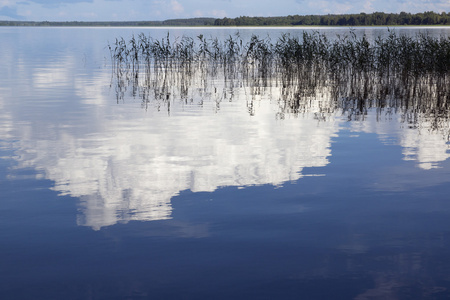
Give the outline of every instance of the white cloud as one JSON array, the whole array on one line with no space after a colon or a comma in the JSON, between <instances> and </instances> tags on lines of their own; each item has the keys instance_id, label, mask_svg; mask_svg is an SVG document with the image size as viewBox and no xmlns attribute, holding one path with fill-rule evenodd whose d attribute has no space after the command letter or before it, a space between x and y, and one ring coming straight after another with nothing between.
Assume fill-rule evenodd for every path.
<instances>
[{"instance_id":1,"label":"white cloud","mask_svg":"<svg viewBox=\"0 0 450 300\"><path fill-rule=\"evenodd\" d=\"M0 8L2 7L15 5L16 1L6 0L0 0Z\"/></svg>"},{"instance_id":2,"label":"white cloud","mask_svg":"<svg viewBox=\"0 0 450 300\"><path fill-rule=\"evenodd\" d=\"M376 1L364 0L354 2L335 0L282 0L275 2L250 0L244 1L170 0L156 0L152 1L138 0L70 0L66 1L56 0L35 0L23 2L8 0L0 0L0 14L13 19L42 20L56 21L79 20L97 20L101 21L118 20L163 20L173 18L208 17L217 17L221 18L226 16L231 18L241 16L277 16L301 14L353 13L378 11L391 12L398 12L403 11L415 13L432 10L438 12L450 10L450 1L442 0L427 1L413 0ZM60 15L61 7L68 14ZM31 10L31 15L24 13Z\"/></svg>"},{"instance_id":3,"label":"white cloud","mask_svg":"<svg viewBox=\"0 0 450 300\"><path fill-rule=\"evenodd\" d=\"M178 1L174 0L172 0L170 4L171 6L172 11L176 14L180 14L184 12L184 8L183 7Z\"/></svg>"},{"instance_id":4,"label":"white cloud","mask_svg":"<svg viewBox=\"0 0 450 300\"><path fill-rule=\"evenodd\" d=\"M212 10L208 11L196 10L193 12L193 16L196 17L210 17L223 18L227 16L227 12L224 10Z\"/></svg>"},{"instance_id":5,"label":"white cloud","mask_svg":"<svg viewBox=\"0 0 450 300\"><path fill-rule=\"evenodd\" d=\"M211 87L207 92L209 100L203 102L203 106L185 107L174 102L171 117L150 110L145 114L137 114L126 105L110 107L121 118L109 119L110 111L104 105L98 111L101 122L88 134L79 135L71 124L57 128L53 137L35 139L28 133L33 130L29 124L17 129L24 133L18 148L19 165L33 167L43 171L46 178L55 182L54 189L62 195L70 195L81 199L82 206L79 224L97 229L117 223L132 220L159 220L171 218L170 199L181 191L190 189L195 192L210 192L224 186L242 186L269 184L278 185L301 178L303 168L326 166L329 162L328 158L331 154L331 139L340 128L333 122L317 123L312 112L306 118L293 118L278 122L274 117L274 104L267 99L255 99L256 114L252 118L247 114L246 88L235 89L235 102L223 101L220 114L210 113L216 106L215 97L221 97L222 93L214 94L215 87ZM200 100L200 94L193 94L195 101ZM275 98L278 93L274 88L271 95ZM321 107L311 107L312 111ZM234 121L230 125L230 115Z\"/></svg>"},{"instance_id":6,"label":"white cloud","mask_svg":"<svg viewBox=\"0 0 450 300\"><path fill-rule=\"evenodd\" d=\"M373 6L373 4L374 0L369 0L365 2L362 7L363 7L363 12L370 13L370 12L374 12L375 10Z\"/></svg>"},{"instance_id":7,"label":"white cloud","mask_svg":"<svg viewBox=\"0 0 450 300\"><path fill-rule=\"evenodd\" d=\"M215 17L222 18L227 16L227 12L224 10L212 10L210 14L206 14L207 16L210 15Z\"/></svg>"}]
</instances>

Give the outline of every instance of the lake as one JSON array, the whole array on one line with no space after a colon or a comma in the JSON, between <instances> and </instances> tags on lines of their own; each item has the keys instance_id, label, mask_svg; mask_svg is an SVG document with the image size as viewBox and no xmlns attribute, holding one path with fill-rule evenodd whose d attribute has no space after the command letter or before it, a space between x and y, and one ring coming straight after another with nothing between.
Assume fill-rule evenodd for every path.
<instances>
[{"instance_id":1,"label":"lake","mask_svg":"<svg viewBox=\"0 0 450 300\"><path fill-rule=\"evenodd\" d=\"M300 37L303 31L323 33L331 39L354 32L358 36L366 35L370 39L389 36L387 28L72 28L1 27L0 114L0 299L439 299L450 298L450 123L448 103L432 104L440 90L423 88L408 105L398 105L395 97L381 104L375 94L366 97L370 103L334 96L333 84L326 83L301 93L294 87L259 78L197 72L186 74L152 74L150 79L128 72L116 73L107 47L120 37L128 40L142 32L158 39L181 36L226 39L237 32L245 41L253 34L275 40L284 33ZM435 37L450 36L450 27L400 27L391 29L401 35L414 36L421 32ZM416 103L426 97L430 102Z\"/></svg>"}]
</instances>

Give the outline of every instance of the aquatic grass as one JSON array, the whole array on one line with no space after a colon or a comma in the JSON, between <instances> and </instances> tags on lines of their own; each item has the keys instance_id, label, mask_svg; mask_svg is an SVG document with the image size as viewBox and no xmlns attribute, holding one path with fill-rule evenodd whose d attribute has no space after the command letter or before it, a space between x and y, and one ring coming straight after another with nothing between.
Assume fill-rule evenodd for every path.
<instances>
[{"instance_id":1,"label":"aquatic grass","mask_svg":"<svg viewBox=\"0 0 450 300\"><path fill-rule=\"evenodd\" d=\"M224 94L233 96L233 89L236 85L248 87L250 95L263 94L266 87L279 87L281 91L280 101L281 117L286 113L299 114L308 109L308 104L326 97L330 100L323 107L320 118L333 111L340 110L352 118L363 117L367 109L374 108L383 110L392 109L401 111L406 115L421 114L445 119L449 117L450 91L450 37L432 37L425 34L410 36L398 35L391 30L385 38L379 37L371 41L364 35L359 37L350 30L349 34L330 39L317 32L305 32L299 36L283 34L276 40L253 35L245 42L238 33L221 40L206 36L171 38L169 34L159 40L142 34L127 41L119 37L113 45L108 45L111 55L113 72L115 76L118 99L123 99L127 86L132 86L131 95L142 97L144 106L153 101L159 105L167 104L175 98L186 103L192 100L194 92L203 95L218 95L216 85L215 92L208 91L212 81L223 80ZM413 120L407 116L404 120Z\"/></svg>"},{"instance_id":2,"label":"aquatic grass","mask_svg":"<svg viewBox=\"0 0 450 300\"><path fill-rule=\"evenodd\" d=\"M136 68L144 61L148 65L152 63L153 67L176 68L186 65L201 64L219 64L223 67L230 67L240 70L239 65L245 69L249 67L256 67L260 69L277 68L280 72L301 70L306 67L319 66L335 73L360 72L376 71L380 73L389 73L393 72L411 75L429 73L448 74L450 67L450 37L444 37L436 38L423 34L413 37L398 35L392 30L387 38L377 38L374 42L370 42L365 35L359 38L351 31L349 35L339 36L332 42L326 36L317 32L310 33L304 32L300 37L283 34L274 44L269 37L263 39L254 35L246 43L238 34L232 35L222 41L213 38L207 39L203 35L199 35L196 40L189 37L182 37L171 42L169 34L160 40L156 40L141 33L137 39L133 36L128 43L122 38L117 39L114 45L109 47L114 65L122 67L124 63L132 68Z\"/></svg>"}]
</instances>

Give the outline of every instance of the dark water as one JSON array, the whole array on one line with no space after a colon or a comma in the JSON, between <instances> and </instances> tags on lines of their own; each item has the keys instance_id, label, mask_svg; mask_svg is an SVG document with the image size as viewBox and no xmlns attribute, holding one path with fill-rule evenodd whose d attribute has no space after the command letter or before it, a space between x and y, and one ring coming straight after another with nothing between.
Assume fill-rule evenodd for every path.
<instances>
[{"instance_id":1,"label":"dark water","mask_svg":"<svg viewBox=\"0 0 450 300\"><path fill-rule=\"evenodd\" d=\"M0 28L1 39L0 100L0 299L446 299L450 297L450 152L448 115L432 114L431 110L369 107L362 113L337 107L325 86L319 93L302 98L301 109L286 109L283 100L287 91L275 84L258 85L240 81L224 82L220 76L207 80L196 76L183 94L175 85L164 91L168 101L160 101L157 88L151 90L151 101L143 101L141 86L118 86L112 73L107 43L121 36L127 38L142 31L163 38L169 29L104 28ZM236 30L235 29L170 29L172 35L198 35L226 37ZM298 29L240 29L243 37L254 33L276 37L282 32L301 33ZM386 28L355 29L372 37L386 34ZM435 36L450 35L450 28L420 29ZM348 29L320 29L331 36L347 33ZM398 33L414 35L419 29L403 28Z\"/></svg>"}]
</instances>

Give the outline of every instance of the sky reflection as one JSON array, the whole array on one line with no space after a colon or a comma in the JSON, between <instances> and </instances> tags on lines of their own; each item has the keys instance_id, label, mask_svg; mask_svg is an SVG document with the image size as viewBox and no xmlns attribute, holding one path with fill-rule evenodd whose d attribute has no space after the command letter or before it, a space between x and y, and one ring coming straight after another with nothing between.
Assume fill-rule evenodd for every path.
<instances>
[{"instance_id":1,"label":"sky reflection","mask_svg":"<svg viewBox=\"0 0 450 300\"><path fill-rule=\"evenodd\" d=\"M357 136L363 133L375 133L383 143L402 146L402 159L424 170L438 168L449 158L448 125L444 119L437 128L428 114L418 114L413 124L405 121L405 114L369 107L361 118L349 118L350 111L335 107L329 86L319 86L308 95L299 98L294 107L290 101L297 93L272 82L226 81L225 85L222 77L208 78L201 74L186 81L167 82L167 86L150 87L125 81L120 83L123 78L111 78L111 70L107 67L96 71L80 64L83 60L78 53L68 51L61 57L53 57L39 66L29 64L20 57L11 59L9 51L1 57L12 74L10 78L18 80L12 85L0 84L0 136L2 147L13 149L17 168L34 168L38 177L54 181L53 191L80 199L80 208L77 220L79 225L91 227L96 230L119 222L163 220L172 218L171 199L183 191L212 192L222 187L244 187L260 185L281 186L287 182L295 182L304 176L306 168L322 168L330 164L333 147L342 130L351 130ZM328 175L319 169L313 169L309 175ZM396 189L386 184L380 188Z\"/></svg>"}]
</instances>

